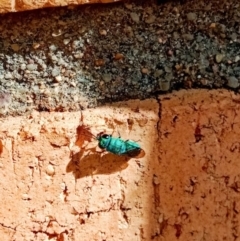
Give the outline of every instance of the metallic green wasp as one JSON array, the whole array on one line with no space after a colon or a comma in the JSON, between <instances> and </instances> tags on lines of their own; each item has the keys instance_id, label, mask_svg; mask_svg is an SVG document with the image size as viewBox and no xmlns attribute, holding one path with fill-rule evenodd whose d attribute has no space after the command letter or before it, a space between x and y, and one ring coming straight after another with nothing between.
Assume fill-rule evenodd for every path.
<instances>
[{"instance_id":1,"label":"metallic green wasp","mask_svg":"<svg viewBox=\"0 0 240 241\"><path fill-rule=\"evenodd\" d=\"M106 133L102 132L98 134L96 138L98 141L98 145L100 148L105 150L111 153L118 155L126 155L130 157L135 157L141 155L139 154L144 154L144 153L143 149L141 149L140 145L136 142L129 140L124 140L119 137L117 138L112 137L112 135L104 134Z\"/></svg>"}]
</instances>

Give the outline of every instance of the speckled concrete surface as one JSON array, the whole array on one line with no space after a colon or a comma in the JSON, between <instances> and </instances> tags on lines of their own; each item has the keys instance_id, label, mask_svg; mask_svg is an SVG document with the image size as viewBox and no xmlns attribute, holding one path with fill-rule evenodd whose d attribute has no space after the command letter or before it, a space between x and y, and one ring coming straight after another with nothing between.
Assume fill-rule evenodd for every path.
<instances>
[{"instance_id":1,"label":"speckled concrete surface","mask_svg":"<svg viewBox=\"0 0 240 241\"><path fill-rule=\"evenodd\" d=\"M78 111L82 109L134 98L156 98L159 94L185 88L231 88L238 92L240 76L240 19L239 14L240 8L238 0L225 1L171 1L158 4L157 1L131 1L105 5L91 5L72 8L65 8L47 9L28 12L0 15L0 115L22 115L33 110L44 111Z\"/></svg>"}]
</instances>

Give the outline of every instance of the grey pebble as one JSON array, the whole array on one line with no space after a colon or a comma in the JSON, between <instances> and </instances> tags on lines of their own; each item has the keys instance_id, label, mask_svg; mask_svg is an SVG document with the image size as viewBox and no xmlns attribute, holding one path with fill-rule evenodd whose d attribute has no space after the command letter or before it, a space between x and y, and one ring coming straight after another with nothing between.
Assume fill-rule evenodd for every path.
<instances>
[{"instance_id":1,"label":"grey pebble","mask_svg":"<svg viewBox=\"0 0 240 241\"><path fill-rule=\"evenodd\" d=\"M58 57L54 55L50 55L51 58L53 62L57 62L58 61Z\"/></svg>"},{"instance_id":2,"label":"grey pebble","mask_svg":"<svg viewBox=\"0 0 240 241\"><path fill-rule=\"evenodd\" d=\"M236 41L238 37L237 32L236 34L235 32L231 34L230 37L232 40L232 41Z\"/></svg>"},{"instance_id":3,"label":"grey pebble","mask_svg":"<svg viewBox=\"0 0 240 241\"><path fill-rule=\"evenodd\" d=\"M237 78L233 76L230 76L227 81L229 81L227 83L228 87L233 88L234 88L234 89L239 87L239 82Z\"/></svg>"},{"instance_id":4,"label":"grey pebble","mask_svg":"<svg viewBox=\"0 0 240 241\"><path fill-rule=\"evenodd\" d=\"M72 39L64 39L63 42L65 45L69 44L71 40Z\"/></svg>"},{"instance_id":5,"label":"grey pebble","mask_svg":"<svg viewBox=\"0 0 240 241\"><path fill-rule=\"evenodd\" d=\"M236 56L234 60L234 62L238 62L240 60L240 56Z\"/></svg>"},{"instance_id":6,"label":"grey pebble","mask_svg":"<svg viewBox=\"0 0 240 241\"><path fill-rule=\"evenodd\" d=\"M139 15L137 13L133 12L129 14L131 15L130 16L132 20L136 23L139 23L140 19L139 21Z\"/></svg>"},{"instance_id":7,"label":"grey pebble","mask_svg":"<svg viewBox=\"0 0 240 241\"><path fill-rule=\"evenodd\" d=\"M159 86L161 91L168 91L170 88L170 81L165 81L167 80L162 81L164 80L159 80Z\"/></svg>"},{"instance_id":8,"label":"grey pebble","mask_svg":"<svg viewBox=\"0 0 240 241\"><path fill-rule=\"evenodd\" d=\"M173 34L173 39L177 40L178 38L179 40L180 36L178 32L174 31Z\"/></svg>"},{"instance_id":9,"label":"grey pebble","mask_svg":"<svg viewBox=\"0 0 240 241\"><path fill-rule=\"evenodd\" d=\"M6 73L5 75L5 79L12 79L13 77L14 76L10 73Z\"/></svg>"},{"instance_id":10,"label":"grey pebble","mask_svg":"<svg viewBox=\"0 0 240 241\"><path fill-rule=\"evenodd\" d=\"M145 22L149 24L154 23L156 18L154 15L150 15L149 17L145 19Z\"/></svg>"},{"instance_id":11,"label":"grey pebble","mask_svg":"<svg viewBox=\"0 0 240 241\"><path fill-rule=\"evenodd\" d=\"M11 102L11 94L6 92L0 92L0 108L6 108Z\"/></svg>"},{"instance_id":12,"label":"grey pebble","mask_svg":"<svg viewBox=\"0 0 240 241\"><path fill-rule=\"evenodd\" d=\"M156 78L162 75L163 74L163 70L161 70L157 69L154 73L154 77Z\"/></svg>"},{"instance_id":13,"label":"grey pebble","mask_svg":"<svg viewBox=\"0 0 240 241\"><path fill-rule=\"evenodd\" d=\"M46 69L47 67L47 65L43 63L42 66L41 64L42 69Z\"/></svg>"},{"instance_id":14,"label":"grey pebble","mask_svg":"<svg viewBox=\"0 0 240 241\"><path fill-rule=\"evenodd\" d=\"M217 54L215 57L215 59L217 63L221 63L224 57L224 55L222 54Z\"/></svg>"},{"instance_id":15,"label":"grey pebble","mask_svg":"<svg viewBox=\"0 0 240 241\"><path fill-rule=\"evenodd\" d=\"M61 58L60 58L57 64L60 65L65 65L66 64L64 60Z\"/></svg>"},{"instance_id":16,"label":"grey pebble","mask_svg":"<svg viewBox=\"0 0 240 241\"><path fill-rule=\"evenodd\" d=\"M187 14L187 18L189 21L193 21L196 20L197 16L196 13L191 12Z\"/></svg>"},{"instance_id":17,"label":"grey pebble","mask_svg":"<svg viewBox=\"0 0 240 241\"><path fill-rule=\"evenodd\" d=\"M165 75L165 79L168 83L169 82L173 79L173 77L172 73L169 73Z\"/></svg>"},{"instance_id":18,"label":"grey pebble","mask_svg":"<svg viewBox=\"0 0 240 241\"><path fill-rule=\"evenodd\" d=\"M57 50L57 47L53 44L49 46L49 49L53 52Z\"/></svg>"},{"instance_id":19,"label":"grey pebble","mask_svg":"<svg viewBox=\"0 0 240 241\"><path fill-rule=\"evenodd\" d=\"M21 64L20 68L21 70L25 70L26 68L26 64Z\"/></svg>"},{"instance_id":20,"label":"grey pebble","mask_svg":"<svg viewBox=\"0 0 240 241\"><path fill-rule=\"evenodd\" d=\"M110 82L112 78L113 77L109 74L104 74L103 73L102 78L105 82Z\"/></svg>"},{"instance_id":21,"label":"grey pebble","mask_svg":"<svg viewBox=\"0 0 240 241\"><path fill-rule=\"evenodd\" d=\"M183 34L182 37L186 40L190 41L194 39L194 35L190 34Z\"/></svg>"},{"instance_id":22,"label":"grey pebble","mask_svg":"<svg viewBox=\"0 0 240 241\"><path fill-rule=\"evenodd\" d=\"M54 68L51 73L52 76L55 77L59 75L60 73L60 72L59 68Z\"/></svg>"},{"instance_id":23,"label":"grey pebble","mask_svg":"<svg viewBox=\"0 0 240 241\"><path fill-rule=\"evenodd\" d=\"M30 64L26 65L26 68L30 71L36 70L37 69L37 65L35 64Z\"/></svg>"}]
</instances>

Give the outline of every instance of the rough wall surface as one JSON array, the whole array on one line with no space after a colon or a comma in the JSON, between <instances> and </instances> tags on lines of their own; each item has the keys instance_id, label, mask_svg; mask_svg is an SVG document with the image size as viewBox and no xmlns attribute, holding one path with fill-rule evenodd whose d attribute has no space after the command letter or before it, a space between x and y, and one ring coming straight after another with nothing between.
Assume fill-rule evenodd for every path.
<instances>
[{"instance_id":1,"label":"rough wall surface","mask_svg":"<svg viewBox=\"0 0 240 241\"><path fill-rule=\"evenodd\" d=\"M76 139L76 131L79 124L81 113L35 113L27 118L9 118L1 122L1 139L4 147L1 155L0 184L1 188L0 231L3 240L93 240L130 240L134 237L151 237L151 229L148 222L154 220L150 213L154 210L154 195L152 187L153 168L157 163L157 148L154 144L157 138L156 126L158 119L158 111L159 107L155 99L143 102L138 101L125 103L102 109L95 109L82 112L84 119L84 125L88 125L94 135L103 130L111 134L114 128L116 137L120 132L123 139L130 138L140 143L148 152L143 159L134 159L129 160L124 157L119 157L108 153L100 154L95 151L84 151L75 146ZM97 141L90 143L89 148L97 145Z\"/></svg>"},{"instance_id":2,"label":"rough wall surface","mask_svg":"<svg viewBox=\"0 0 240 241\"><path fill-rule=\"evenodd\" d=\"M36 0L1 0L0 3L0 13L12 12L29 10L42 8L49 7L54 7L72 5L88 4L93 3L105 3L116 2L120 0Z\"/></svg>"},{"instance_id":3,"label":"rough wall surface","mask_svg":"<svg viewBox=\"0 0 240 241\"><path fill-rule=\"evenodd\" d=\"M1 119L0 142L0 181L1 195L0 218L0 232L2 240L65 240L178 240L182 241L193 240L217 241L222 240L239 240L240 196L239 132L240 98L231 92L224 90L212 91L197 90L193 91L183 91L164 96L158 100L134 101L96 109L92 109L77 113L33 113L28 117ZM139 142L145 152L145 156L139 159L113 155L95 148L97 140L89 142L78 130L78 126L84 124L95 135L103 130L116 136L120 133L123 139L131 139ZM85 139L85 149L79 148ZM85 119L81 123L81 113Z\"/></svg>"}]
</instances>

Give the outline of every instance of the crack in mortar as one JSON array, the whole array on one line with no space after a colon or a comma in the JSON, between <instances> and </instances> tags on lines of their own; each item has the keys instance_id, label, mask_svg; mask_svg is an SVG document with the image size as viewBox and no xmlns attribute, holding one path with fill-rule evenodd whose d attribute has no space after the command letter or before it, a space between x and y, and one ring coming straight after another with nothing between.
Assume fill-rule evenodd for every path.
<instances>
[{"instance_id":1,"label":"crack in mortar","mask_svg":"<svg viewBox=\"0 0 240 241\"><path fill-rule=\"evenodd\" d=\"M8 229L13 230L13 232L10 238L10 240L14 240L14 235L15 235L17 231L17 227L21 225L19 224L18 224L14 227L9 226L5 225L3 224L5 223L0 223L0 227L1 226L4 228Z\"/></svg>"},{"instance_id":2,"label":"crack in mortar","mask_svg":"<svg viewBox=\"0 0 240 241\"><path fill-rule=\"evenodd\" d=\"M68 227L66 225L62 225L57 221L58 220L54 218L52 219L51 219L47 222L35 221L35 223L42 225L45 223L48 223L44 231L43 229L35 230L31 229L31 231L35 236L35 238L37 238L37 234L44 234L50 239L56 238L57 241L61 241L66 239L64 239L64 235L65 233L67 237L72 234L72 230L71 227L68 231L66 228ZM49 232L48 229L50 226L50 229L53 222L56 222L59 226L60 227L65 229L64 231L60 232L59 233L55 231Z\"/></svg>"},{"instance_id":3,"label":"crack in mortar","mask_svg":"<svg viewBox=\"0 0 240 241\"><path fill-rule=\"evenodd\" d=\"M85 223L84 218L85 220L84 216L82 219L82 216L87 215L87 218L90 218L91 215L95 215L96 214L109 212L113 210L118 211L116 210L120 211L123 218L126 222L128 225L129 223L129 218L127 214L128 211L132 209L130 208L124 207L125 195L123 188L124 188L124 184L122 179L120 178L121 194L121 199L118 199L117 205L114 204L112 199L112 203L109 208L97 210L95 211L87 210L84 212L76 212L76 213L79 217L81 224L83 224Z\"/></svg>"},{"instance_id":4,"label":"crack in mortar","mask_svg":"<svg viewBox=\"0 0 240 241\"><path fill-rule=\"evenodd\" d=\"M166 228L167 224L166 220L161 220L163 221L159 223L159 216L160 218L163 214L159 211L160 205L160 182L158 176L154 174L153 176L152 185L153 185L154 199L155 209L158 210L155 214L155 219L159 225L159 232L157 232L152 235L152 239L158 239L162 234L164 229ZM161 129L162 111L162 103L160 98L156 94L155 98L158 104L158 112L157 131L157 144L160 140L161 136ZM143 236L143 233L142 234Z\"/></svg>"},{"instance_id":5,"label":"crack in mortar","mask_svg":"<svg viewBox=\"0 0 240 241\"><path fill-rule=\"evenodd\" d=\"M121 198L119 201L119 209L121 213L122 217L128 225L130 220L127 214L127 211L131 210L131 208L124 207L125 198L125 194L124 189L126 185L126 181L121 177L120 176L119 182L120 186Z\"/></svg>"},{"instance_id":6,"label":"crack in mortar","mask_svg":"<svg viewBox=\"0 0 240 241\"><path fill-rule=\"evenodd\" d=\"M16 176L16 171L15 166L16 160L14 159L14 155L15 149L14 151L15 143L14 138L11 138L11 159L13 166L13 171Z\"/></svg>"},{"instance_id":7,"label":"crack in mortar","mask_svg":"<svg viewBox=\"0 0 240 241\"><path fill-rule=\"evenodd\" d=\"M158 114L157 129L157 134L158 138L157 141L161 140L160 139L160 128L162 116L162 104L160 98L157 96L155 96L155 98L157 102L159 107L158 110Z\"/></svg>"},{"instance_id":8,"label":"crack in mortar","mask_svg":"<svg viewBox=\"0 0 240 241\"><path fill-rule=\"evenodd\" d=\"M37 234L45 234L48 238L49 239L57 238L56 239L57 241L61 241L64 240L64 236L62 235L66 234L67 236L69 235L69 231L67 230L64 231L60 233L52 233L54 234L44 231L30 231L34 234L35 238L37 238Z\"/></svg>"},{"instance_id":9,"label":"crack in mortar","mask_svg":"<svg viewBox=\"0 0 240 241\"><path fill-rule=\"evenodd\" d=\"M17 225L16 227L14 227L8 226L3 224L5 223L0 223L0 227L1 226L4 228L10 229L16 232Z\"/></svg>"},{"instance_id":10,"label":"crack in mortar","mask_svg":"<svg viewBox=\"0 0 240 241\"><path fill-rule=\"evenodd\" d=\"M101 213L105 213L110 211L113 210L117 210L116 207L115 209L113 204L112 206L111 206L107 209L102 209L94 211L87 211L87 210L84 212L77 213L79 216L80 217L84 215L87 215L87 219L88 218L92 215Z\"/></svg>"},{"instance_id":11,"label":"crack in mortar","mask_svg":"<svg viewBox=\"0 0 240 241\"><path fill-rule=\"evenodd\" d=\"M39 169L39 178L42 179L42 170L41 169L42 165L40 164L41 162L40 158L42 157L40 156L36 156L37 160L37 165Z\"/></svg>"}]
</instances>

